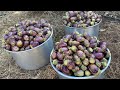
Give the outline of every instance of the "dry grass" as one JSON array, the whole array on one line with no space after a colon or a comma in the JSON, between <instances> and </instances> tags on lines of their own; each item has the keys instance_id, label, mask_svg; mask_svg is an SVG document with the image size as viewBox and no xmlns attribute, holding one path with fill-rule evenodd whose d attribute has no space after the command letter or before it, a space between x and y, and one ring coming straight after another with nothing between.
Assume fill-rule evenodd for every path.
<instances>
[{"instance_id":1,"label":"dry grass","mask_svg":"<svg viewBox=\"0 0 120 90\"><path fill-rule=\"evenodd\" d=\"M7 28L15 24L16 23L20 20L29 19L33 19L37 20L41 18L46 18L53 26L54 31L54 35L53 37L55 41L59 40L64 34L64 30L61 18L64 13L64 11L50 11L28 12L18 11L20 12L13 12L0 19L0 45L1 47L1 42L2 36L5 30L7 30ZM17 65L15 63L11 56L7 53L0 47L0 78L7 79L57 79L58 77L56 73L48 63L48 65L41 68L37 70L31 71L24 70L22 69ZM120 24L117 22L115 22L107 20L103 20L103 24L101 26L102 29L106 31L100 32L100 37L99 35L100 40L103 40L108 42L108 46L112 54L112 61L110 65L110 66L106 72L105 78L107 79L109 78L113 79L117 79L120 78L120 55Z\"/></svg>"}]
</instances>

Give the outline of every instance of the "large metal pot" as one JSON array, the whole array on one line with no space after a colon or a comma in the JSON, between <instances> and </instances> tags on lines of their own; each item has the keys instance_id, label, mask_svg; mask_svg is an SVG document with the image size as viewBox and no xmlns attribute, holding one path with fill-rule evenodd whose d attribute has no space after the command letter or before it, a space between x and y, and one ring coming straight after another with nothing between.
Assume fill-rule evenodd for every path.
<instances>
[{"instance_id":1,"label":"large metal pot","mask_svg":"<svg viewBox=\"0 0 120 90\"><path fill-rule=\"evenodd\" d=\"M106 70L110 64L111 60L111 53L110 55L110 59L109 57L108 63L106 67L106 68L103 69L98 76L94 76L82 77L69 76L64 74L56 69L56 67L52 64L52 60L50 56L50 62L52 67L57 73L59 77L59 79L103 79L104 78L104 74ZM51 53L52 55L52 53L54 49L53 49ZM107 49L108 51L110 50L108 49Z\"/></svg>"},{"instance_id":2,"label":"large metal pot","mask_svg":"<svg viewBox=\"0 0 120 90\"><path fill-rule=\"evenodd\" d=\"M20 67L27 70L34 70L44 66L48 64L50 60L49 61L50 54L53 48L53 41L52 37L53 33L53 29L51 35L44 43L43 43L40 45L36 47L35 47L32 49L27 50L23 51L16 52L5 50L8 52L12 55L13 58Z\"/></svg>"},{"instance_id":3,"label":"large metal pot","mask_svg":"<svg viewBox=\"0 0 120 90\"><path fill-rule=\"evenodd\" d=\"M102 21L102 19L98 24L84 28L80 28L72 27L64 26L65 30L65 34L70 34L74 32L75 31L77 31L82 34L86 32L87 33L91 36L95 36L98 37L99 33L99 27Z\"/></svg>"}]
</instances>

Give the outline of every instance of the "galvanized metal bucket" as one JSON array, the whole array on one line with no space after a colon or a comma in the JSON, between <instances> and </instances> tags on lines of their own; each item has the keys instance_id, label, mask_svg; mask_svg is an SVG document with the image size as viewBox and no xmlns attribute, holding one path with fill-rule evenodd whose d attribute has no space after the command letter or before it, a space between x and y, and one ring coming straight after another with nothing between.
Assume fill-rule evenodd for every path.
<instances>
[{"instance_id":1,"label":"galvanized metal bucket","mask_svg":"<svg viewBox=\"0 0 120 90\"><path fill-rule=\"evenodd\" d=\"M52 37L53 33L53 29L51 35L43 44L42 42L42 44L38 46L33 48L33 49L22 51L16 52L5 50L8 52L12 55L13 59L16 61L16 65L17 64L23 69L30 70L34 70L44 66L48 64L50 60L49 61L50 54L53 48L53 41Z\"/></svg>"},{"instance_id":2,"label":"galvanized metal bucket","mask_svg":"<svg viewBox=\"0 0 120 90\"><path fill-rule=\"evenodd\" d=\"M59 79L104 79L104 75L106 70L110 64L111 60L111 53L110 55L110 59L109 57L108 63L106 67L106 68L103 69L98 76L94 76L82 77L69 76L64 74L56 69L54 65L52 64L52 60L50 56L50 62L52 67L57 73L59 77ZM52 53L54 49L53 49L51 53L52 55ZM107 49L108 51L110 50L108 49Z\"/></svg>"},{"instance_id":3,"label":"galvanized metal bucket","mask_svg":"<svg viewBox=\"0 0 120 90\"><path fill-rule=\"evenodd\" d=\"M99 27L102 21L102 19L99 23L93 26L91 26L84 28L78 28L72 27L64 26L65 30L65 34L71 34L76 31L77 31L82 34L86 32L87 33L91 36L95 36L98 37L99 33Z\"/></svg>"}]
</instances>

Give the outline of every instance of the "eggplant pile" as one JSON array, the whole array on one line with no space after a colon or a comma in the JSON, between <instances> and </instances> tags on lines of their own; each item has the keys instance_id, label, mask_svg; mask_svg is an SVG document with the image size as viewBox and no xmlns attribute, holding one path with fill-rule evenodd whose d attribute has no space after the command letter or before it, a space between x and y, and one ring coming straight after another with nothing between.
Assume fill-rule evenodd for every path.
<instances>
[{"instance_id":1,"label":"eggplant pile","mask_svg":"<svg viewBox=\"0 0 120 90\"><path fill-rule=\"evenodd\" d=\"M55 43L54 51L53 51L51 55L52 63L56 68L56 69L65 74L70 76L83 77L87 76L91 76L99 74L101 70L102 70L106 67L110 56L110 52L107 50L107 46L106 42L102 41L99 41L96 37L92 37L86 33L82 34L77 33L79 32L74 32L73 34L69 35L65 35L60 41Z\"/></svg>"},{"instance_id":2,"label":"eggplant pile","mask_svg":"<svg viewBox=\"0 0 120 90\"><path fill-rule=\"evenodd\" d=\"M101 15L99 15L91 11L68 11L68 13L67 11L63 17L63 22L65 26L72 27L80 28L80 27L84 28L98 24L102 19Z\"/></svg>"},{"instance_id":3,"label":"eggplant pile","mask_svg":"<svg viewBox=\"0 0 120 90\"><path fill-rule=\"evenodd\" d=\"M39 21L31 20L27 20L21 21L14 26L9 28L9 30L5 32L3 43L3 48L7 49L6 50L18 52L19 51L23 51L31 49L41 44L47 40L50 36L52 31L52 27L51 26L49 22L48 24L48 21L44 19L40 19Z\"/></svg>"}]
</instances>

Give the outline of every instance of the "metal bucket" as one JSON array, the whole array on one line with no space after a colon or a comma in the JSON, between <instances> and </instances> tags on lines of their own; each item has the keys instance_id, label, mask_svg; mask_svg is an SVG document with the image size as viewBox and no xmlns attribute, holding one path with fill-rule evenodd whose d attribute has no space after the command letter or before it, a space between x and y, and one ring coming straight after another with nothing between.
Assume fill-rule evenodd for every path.
<instances>
[{"instance_id":1,"label":"metal bucket","mask_svg":"<svg viewBox=\"0 0 120 90\"><path fill-rule=\"evenodd\" d=\"M24 51L14 52L6 50L8 52L12 55L13 58L19 66L23 69L30 70L34 70L44 66L48 64L50 60L49 61L50 54L53 48L53 41L52 37L53 33L53 29L51 35L43 44L42 42L42 44L38 46L33 48L33 49L26 50Z\"/></svg>"},{"instance_id":2,"label":"metal bucket","mask_svg":"<svg viewBox=\"0 0 120 90\"><path fill-rule=\"evenodd\" d=\"M107 69L110 64L111 60L111 55L110 53L110 58L109 58L107 66L104 68L98 76L94 76L82 77L69 76L64 74L56 69L56 67L52 64L52 60L50 56L50 61L51 65L53 68L57 73L59 77L59 79L104 79L105 70ZM51 53L52 55L52 53L54 49L53 49ZM110 50L108 49L107 49L108 51Z\"/></svg>"},{"instance_id":3,"label":"metal bucket","mask_svg":"<svg viewBox=\"0 0 120 90\"><path fill-rule=\"evenodd\" d=\"M91 26L84 28L78 28L72 27L64 26L65 30L65 34L71 34L75 31L77 31L82 34L86 32L87 33L91 36L95 36L98 37L99 33L99 28L100 24L102 21L102 19L99 23L93 26Z\"/></svg>"}]
</instances>

